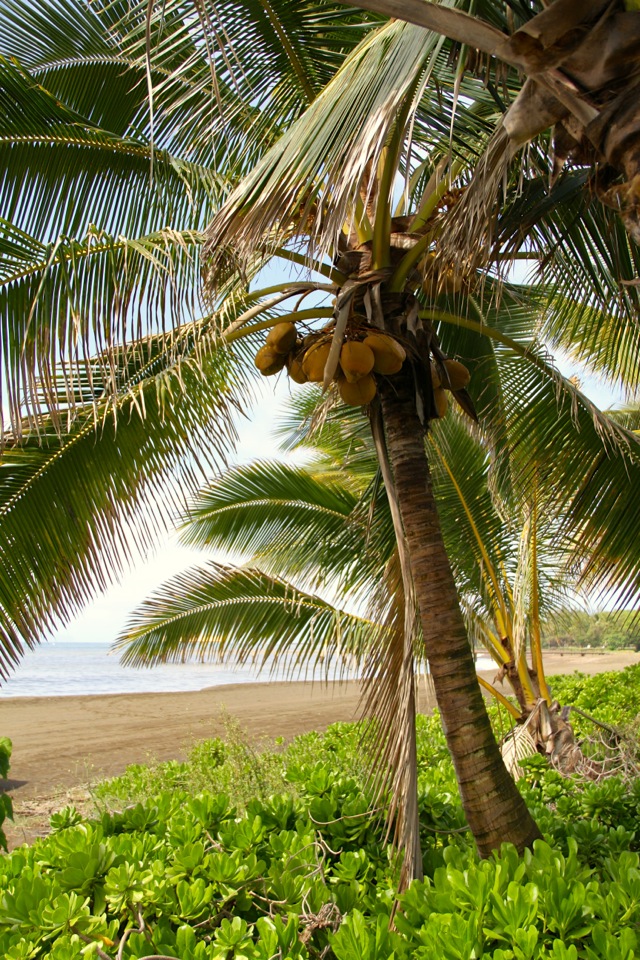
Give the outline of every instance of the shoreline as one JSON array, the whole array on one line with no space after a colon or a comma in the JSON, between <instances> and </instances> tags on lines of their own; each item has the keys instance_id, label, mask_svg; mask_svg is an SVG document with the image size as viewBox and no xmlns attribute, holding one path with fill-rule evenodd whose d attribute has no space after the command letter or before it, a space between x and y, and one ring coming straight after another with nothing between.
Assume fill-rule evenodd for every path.
<instances>
[{"instance_id":1,"label":"shoreline","mask_svg":"<svg viewBox=\"0 0 640 960\"><path fill-rule=\"evenodd\" d=\"M52 810L74 800L69 792L86 792L89 783L121 774L129 764L184 758L195 741L223 735L229 719L254 740L292 737L313 730L320 732L333 722L354 720L358 717L360 681L309 681L281 681L228 684L187 692L97 694L42 697L16 697L0 699L0 734L13 740L13 751L8 780L0 781L0 790L10 792L15 806L16 824L7 824L12 843L21 843L30 831L24 829L23 818L34 817L34 807ZM563 654L554 651L544 654L548 675L572 673L577 670L589 674L620 669L640 661L640 653L628 652ZM430 713L436 702L421 677L418 684L418 711ZM486 679L493 680L496 669L479 672Z\"/></svg>"}]
</instances>

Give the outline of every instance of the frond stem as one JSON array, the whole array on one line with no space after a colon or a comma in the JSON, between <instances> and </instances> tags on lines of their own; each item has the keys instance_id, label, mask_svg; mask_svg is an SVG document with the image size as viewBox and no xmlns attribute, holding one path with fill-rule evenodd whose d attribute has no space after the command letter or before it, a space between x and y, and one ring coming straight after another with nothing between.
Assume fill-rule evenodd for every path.
<instances>
[{"instance_id":1,"label":"frond stem","mask_svg":"<svg viewBox=\"0 0 640 960\"><path fill-rule=\"evenodd\" d=\"M516 720L520 719L521 715L520 711L500 692L490 683L480 676L478 676L478 683L503 705Z\"/></svg>"},{"instance_id":2,"label":"frond stem","mask_svg":"<svg viewBox=\"0 0 640 960\"><path fill-rule=\"evenodd\" d=\"M292 322L328 318L332 318L334 314L333 308L313 308L302 311L297 311L284 314L261 321L239 330L234 324L234 329L228 328L222 333L220 339L227 343L229 343L251 334L271 327L278 323L288 321Z\"/></svg>"},{"instance_id":3,"label":"frond stem","mask_svg":"<svg viewBox=\"0 0 640 960\"><path fill-rule=\"evenodd\" d=\"M498 620L498 629L501 635L511 638L513 630L511 619L508 612L503 593L500 587L497 575L463 492L456 479L443 452L431 433L428 439L433 445L448 475L471 528L475 540L482 558L482 576L494 597L495 602L498 608L495 612Z\"/></svg>"},{"instance_id":4,"label":"frond stem","mask_svg":"<svg viewBox=\"0 0 640 960\"><path fill-rule=\"evenodd\" d=\"M303 65L294 48L268 0L258 0L279 39L286 54L301 84L307 99L311 103L315 98L315 92L310 83Z\"/></svg>"}]
</instances>

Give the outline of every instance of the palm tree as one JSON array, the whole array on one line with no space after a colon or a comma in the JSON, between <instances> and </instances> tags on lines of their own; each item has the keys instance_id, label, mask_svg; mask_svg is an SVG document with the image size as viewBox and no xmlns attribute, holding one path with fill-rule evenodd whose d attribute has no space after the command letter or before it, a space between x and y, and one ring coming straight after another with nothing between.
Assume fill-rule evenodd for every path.
<instances>
[{"instance_id":1,"label":"palm tree","mask_svg":"<svg viewBox=\"0 0 640 960\"><path fill-rule=\"evenodd\" d=\"M4 172L2 183L2 361L8 377L3 406L12 420L5 442L1 527L4 669L53 619L68 616L117 570L116 546L133 551L127 521L136 516L143 549L161 522L168 522L187 485L175 473L180 462L193 489L202 457L222 463L233 438L232 410L247 403L246 360L260 330L292 315L315 331L324 322L339 348L341 328L359 314L406 342L411 357L396 380L380 379L372 419L387 490L398 494L395 521L406 599L405 664L411 661L414 584L425 638L472 829L483 853L507 837L523 847L537 833L501 762L485 715L431 493L423 433L434 414L430 358L460 355L473 372L470 393L501 470L514 473L524 491L541 474L547 495L558 500L584 577L635 587L637 527L628 480L638 468L637 438L604 418L550 365L541 341L571 345L597 368L633 387L636 382L638 288L618 284L634 278L637 253L614 215L584 192L588 168L570 164L550 204L545 192L547 160L543 142L534 143L521 176L507 170L505 198L487 258L464 268L462 282L448 261L447 226L463 208L469 176L505 110L500 93L452 66L455 49L438 35L325 3L231 3L207 17L200 5L168 3L159 8L58 0L34 8L21 0L0 4ZM251 290L248 284L267 260L314 264L316 276ZM214 220L206 259L216 298L208 307L198 300L198 261L203 227L234 183L240 183ZM519 255L540 260L540 285L528 289L498 279L499 268ZM515 97L521 83L513 70L505 75L502 92ZM319 291L328 297L328 306L290 303ZM512 392L503 391L499 371L512 367ZM411 714L411 672L407 669L404 704ZM33 518L47 515L46 537Z\"/></svg>"},{"instance_id":2,"label":"palm tree","mask_svg":"<svg viewBox=\"0 0 640 960\"><path fill-rule=\"evenodd\" d=\"M376 740L383 729L386 745L382 754L381 789L392 775L396 840L405 851L402 883L419 874L421 860L413 767L408 769L401 748L412 743L413 719L402 715L404 629L387 614L396 604L398 554L385 489L381 484L374 445L361 416L337 404L317 423L318 392L313 390L294 400L287 418L287 445L304 449L314 457L307 468L259 462L228 471L199 492L185 519L183 538L186 543L246 557L242 567L214 562L186 571L166 582L135 612L117 642L125 663L145 667L190 655L198 659L228 659L266 669L284 663L292 673L359 669L364 676L364 701L377 709ZM433 454L434 485L447 553L453 567L468 634L484 645L515 694L518 707L490 682L480 681L514 718L535 734L531 721L544 705L552 706L541 657L540 617L566 603L567 575L558 540L558 518L533 519L530 510L519 535L514 518L504 518L504 502L499 510L490 485L491 463L485 446L466 427L461 417L451 416L437 423L429 441ZM551 744L538 733L541 749L562 759L558 720ZM415 664L427 666L420 635L414 645Z\"/></svg>"},{"instance_id":3,"label":"palm tree","mask_svg":"<svg viewBox=\"0 0 640 960\"><path fill-rule=\"evenodd\" d=\"M421 111L425 88L443 51L443 40L395 20L360 45L302 117L293 124L226 201L209 228L206 249L211 293L236 270L242 271L260 251L264 256L293 242L304 243L309 264L328 253L339 272L332 323L326 328L332 344L324 369L324 388L333 380L344 343L358 339L364 323L400 341L410 357L396 376L377 378L377 396L370 407L371 424L396 531L405 600L406 657L410 657L416 605L445 732L455 764L467 817L481 854L490 851L506 834L522 850L538 832L507 775L494 741L477 681L453 578L440 529L424 439L431 421L438 416L433 370L439 381L447 376L438 325L474 315L480 331L487 319L477 300L482 296L495 305L500 298L489 274L479 275L477 260L459 259L450 238L457 207L466 209L464 184L454 190L454 173L464 162L463 158L442 177L438 163L447 151L442 141L434 147L428 116L430 103ZM528 252L520 234L506 236L498 225L499 245L492 246L494 260L517 243ZM393 217L394 186L404 174L405 191L400 201L402 216ZM456 76L453 95L468 94L463 75ZM486 103L476 95L471 113L480 114ZM473 416L467 397L454 391ZM495 164L502 174L509 173L505 164ZM454 139L455 120L452 116L450 138ZM535 461L526 456L527 471ZM464 111L457 103L457 120Z\"/></svg>"}]
</instances>

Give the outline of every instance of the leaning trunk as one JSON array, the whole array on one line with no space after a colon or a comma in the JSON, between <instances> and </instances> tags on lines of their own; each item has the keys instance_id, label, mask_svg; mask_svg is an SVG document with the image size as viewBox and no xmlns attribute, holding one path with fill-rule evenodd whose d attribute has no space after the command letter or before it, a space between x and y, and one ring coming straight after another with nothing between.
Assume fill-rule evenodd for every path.
<instances>
[{"instance_id":1,"label":"leaning trunk","mask_svg":"<svg viewBox=\"0 0 640 960\"><path fill-rule=\"evenodd\" d=\"M413 383L404 377L386 383L381 391L382 409L388 449L406 539L426 650L445 734L454 765L466 817L481 856L486 856L506 841L513 843L520 851L531 845L540 833L505 766L493 734L478 681L453 578L441 533L424 443L424 431L416 413Z\"/></svg>"}]
</instances>

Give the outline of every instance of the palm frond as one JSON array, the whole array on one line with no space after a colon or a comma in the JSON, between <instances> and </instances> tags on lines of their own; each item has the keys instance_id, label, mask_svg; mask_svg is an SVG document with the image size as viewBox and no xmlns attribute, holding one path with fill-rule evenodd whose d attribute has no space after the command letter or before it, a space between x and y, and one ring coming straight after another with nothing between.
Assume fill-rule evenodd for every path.
<instances>
[{"instance_id":1,"label":"palm frond","mask_svg":"<svg viewBox=\"0 0 640 960\"><path fill-rule=\"evenodd\" d=\"M5 221L0 221L0 251L3 255L0 271L0 359L8 377L8 411L17 432L25 410L30 420L36 419L43 403L54 411L60 407L57 381L60 374L67 384L67 397L72 396L77 382L90 381L101 372L101 392L108 390L108 373L114 366L117 355L134 348L141 338L162 334L198 315L198 254L202 236L192 231L179 232L168 229L134 239L115 237L93 229L82 241L62 238L47 246ZM112 383L112 393L117 393L118 383Z\"/></svg>"},{"instance_id":2,"label":"palm frond","mask_svg":"<svg viewBox=\"0 0 640 960\"><path fill-rule=\"evenodd\" d=\"M0 206L4 217L45 242L58 235L79 235L93 223L98 229L135 236L165 227L169 223L192 229L203 228L225 188L224 182L211 170L158 149L154 153L153 182L150 144L133 130L117 135L96 125L65 105L10 59L0 56L0 158L2 165L0 184Z\"/></svg>"},{"instance_id":3,"label":"palm frond","mask_svg":"<svg viewBox=\"0 0 640 960\"><path fill-rule=\"evenodd\" d=\"M129 356L127 373L122 372L122 390L116 413L112 402L78 409L70 429L63 433L44 417L40 422L40 432L6 444L0 463L0 676L5 676L25 647L35 645L56 623L67 622L97 592L120 576L132 558L145 553L185 507L185 497L201 483L206 469L222 464L235 439L234 415L238 402L238 373L231 374L229 356L223 352L192 364L187 360L177 364L171 350L149 359L141 349L137 366Z\"/></svg>"},{"instance_id":4,"label":"palm frond","mask_svg":"<svg viewBox=\"0 0 640 960\"><path fill-rule=\"evenodd\" d=\"M168 581L136 610L114 647L124 651L122 663L148 667L155 663L178 661L191 657L255 665L259 668L275 667L283 661L290 675L312 674L316 668L324 668L328 677L357 666L368 649L381 639L380 625L339 609L318 597L300 590L290 583L254 568L239 568L211 562L202 567L190 569Z\"/></svg>"},{"instance_id":5,"label":"palm frond","mask_svg":"<svg viewBox=\"0 0 640 960\"><path fill-rule=\"evenodd\" d=\"M292 222L311 219L310 233L320 241L316 251L324 251L335 242L344 222L350 219L361 183L369 164L375 165L395 123L400 106L429 65L440 44L439 39L409 25L394 22L379 28L368 36L349 57L305 113L290 127L231 196L210 226L205 254L212 264L212 278L232 249L234 262L241 263L269 238L277 243ZM332 199L330 205L322 202L323 195Z\"/></svg>"},{"instance_id":6,"label":"palm frond","mask_svg":"<svg viewBox=\"0 0 640 960\"><path fill-rule=\"evenodd\" d=\"M190 507L182 538L189 545L223 550L246 558L267 572L276 572L300 582L328 585L345 576L344 568L355 564L359 548L364 548L365 530L352 516L357 500L353 493L337 480L317 479L304 469L277 463L259 462L230 470L201 491Z\"/></svg>"},{"instance_id":7,"label":"palm frond","mask_svg":"<svg viewBox=\"0 0 640 960\"><path fill-rule=\"evenodd\" d=\"M640 266L640 253L629 237L618 215L595 198L586 170L573 168L566 171L550 191L546 182L546 170L526 181L517 195L501 209L497 231L497 243L507 252L525 248L532 257L532 276L540 285L540 335L551 345L557 345L611 381L633 391L637 388L638 322L640 288L636 283Z\"/></svg>"}]
</instances>

